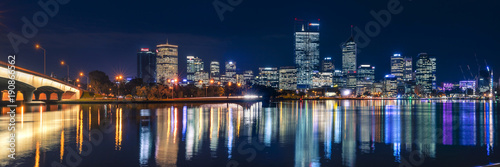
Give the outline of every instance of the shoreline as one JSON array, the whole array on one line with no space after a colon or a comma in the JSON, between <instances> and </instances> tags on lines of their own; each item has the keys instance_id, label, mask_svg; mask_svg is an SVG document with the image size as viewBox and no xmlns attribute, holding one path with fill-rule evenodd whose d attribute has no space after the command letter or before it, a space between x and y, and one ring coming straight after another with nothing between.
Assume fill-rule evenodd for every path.
<instances>
[{"instance_id":1,"label":"shoreline","mask_svg":"<svg viewBox=\"0 0 500 167\"><path fill-rule=\"evenodd\" d=\"M161 103L231 103L254 102L259 102L268 101L271 99L261 98L228 97L199 97L195 98L182 98L170 99L152 100L148 100L116 99L79 99L73 100L51 101L35 101L28 103L22 102L17 104L29 105L50 104L125 104L130 103L134 104ZM376 98L372 99L362 98L315 98L313 99L302 99L302 101L314 100L318 101L339 100L354 100L358 101L373 100L402 100L406 101L413 100L428 100L432 101L439 100L456 100L479 101L487 101L491 99L460 99L426 98L417 98L413 99L407 98ZM271 102L290 101L300 101L300 99L272 99ZM8 101L2 101L0 104L3 105L9 105ZM498 101L497 99L493 101Z\"/></svg>"}]
</instances>

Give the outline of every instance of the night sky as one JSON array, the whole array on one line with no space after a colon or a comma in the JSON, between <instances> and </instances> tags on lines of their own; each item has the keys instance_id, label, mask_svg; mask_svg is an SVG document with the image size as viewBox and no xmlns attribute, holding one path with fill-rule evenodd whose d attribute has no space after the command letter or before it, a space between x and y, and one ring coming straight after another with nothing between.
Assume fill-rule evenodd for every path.
<instances>
[{"instance_id":1,"label":"night sky","mask_svg":"<svg viewBox=\"0 0 500 167\"><path fill-rule=\"evenodd\" d=\"M211 60L223 62L230 60L236 61L239 71L250 69L257 73L258 67L272 66L277 67L294 65L293 22L294 18L312 19L321 19L321 57L333 56L337 70L341 68L341 53L340 44L349 38L351 25L357 26L364 30L367 23L374 20L369 11L386 10L389 0L354 0L350 1L318 0L299 1L295 0L282 1L246 0L234 7L234 11L224 13L224 21L220 20L213 5L214 0L177 0L72 0L67 4L61 5L58 14L51 18L46 26L39 29L39 33L26 44L20 44L17 65L43 73L43 51L34 49L35 43L40 43L47 51L47 74L53 72L60 77L66 76L66 68L59 64L60 59L69 63L71 75L75 76L81 71L102 70L112 78L119 73L129 77L136 76L136 51L143 47L154 48L168 39L169 43L179 45L179 74L186 76L186 56L192 55L203 59L206 71ZM464 78L458 66L462 65L467 78L471 78L467 65L476 73L478 69L474 54L477 54L478 64L484 67L486 62L500 74L500 31L500 2L493 0L459 0L455 1L415 0L400 0L403 12L392 16L392 20L387 27L382 28L380 34L372 38L370 44L358 53L358 64L370 64L376 66L377 80L390 72L390 56L395 53L400 53L404 56L412 56L415 60L419 52L426 52L437 57L437 82L457 82ZM1 0L0 5L0 53L7 61L7 55L14 52L6 34L10 32L20 34L23 23L20 18L25 17L31 20L34 13L42 10L35 0ZM227 5L226 0L219 0Z\"/></svg>"}]
</instances>

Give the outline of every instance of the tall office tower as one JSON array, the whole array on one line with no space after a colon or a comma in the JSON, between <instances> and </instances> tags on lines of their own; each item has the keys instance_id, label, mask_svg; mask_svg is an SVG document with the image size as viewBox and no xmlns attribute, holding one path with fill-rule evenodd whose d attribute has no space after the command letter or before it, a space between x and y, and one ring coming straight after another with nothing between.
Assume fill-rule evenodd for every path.
<instances>
[{"instance_id":1,"label":"tall office tower","mask_svg":"<svg viewBox=\"0 0 500 167\"><path fill-rule=\"evenodd\" d=\"M404 65L403 69L404 67L403 76L403 81L407 81L414 80L413 76L413 72L412 57L405 57L404 60Z\"/></svg>"},{"instance_id":2,"label":"tall office tower","mask_svg":"<svg viewBox=\"0 0 500 167\"><path fill-rule=\"evenodd\" d=\"M194 73L193 79L194 83L197 83L197 85L208 85L210 84L209 73L204 71L198 71Z\"/></svg>"},{"instance_id":3,"label":"tall office tower","mask_svg":"<svg viewBox=\"0 0 500 167\"><path fill-rule=\"evenodd\" d=\"M290 66L286 66L288 67L280 67L279 72L279 89L286 90L296 90L297 88L297 71L296 67Z\"/></svg>"},{"instance_id":4,"label":"tall office tower","mask_svg":"<svg viewBox=\"0 0 500 167\"><path fill-rule=\"evenodd\" d=\"M386 75L384 79L384 86L385 94L390 97L394 97L397 93L397 77L395 75L389 74L391 75Z\"/></svg>"},{"instance_id":5,"label":"tall office tower","mask_svg":"<svg viewBox=\"0 0 500 167\"><path fill-rule=\"evenodd\" d=\"M330 57L325 57L322 62L322 71L325 72L334 72L335 68L333 61L334 60Z\"/></svg>"},{"instance_id":6,"label":"tall office tower","mask_svg":"<svg viewBox=\"0 0 500 167\"><path fill-rule=\"evenodd\" d=\"M345 86L345 81L343 72L340 70L335 70L333 74L333 79L332 83L334 87L344 88Z\"/></svg>"},{"instance_id":7,"label":"tall office tower","mask_svg":"<svg viewBox=\"0 0 500 167\"><path fill-rule=\"evenodd\" d=\"M138 78L142 78L144 83L149 83L147 84L155 83L156 81L156 53L149 50L151 49L148 48L141 48L141 49L137 54L137 76Z\"/></svg>"},{"instance_id":8,"label":"tall office tower","mask_svg":"<svg viewBox=\"0 0 500 167\"><path fill-rule=\"evenodd\" d=\"M274 88L278 88L279 86L279 74L277 68L273 67L260 67L259 70L259 75L257 79L258 85L260 85Z\"/></svg>"},{"instance_id":9,"label":"tall office tower","mask_svg":"<svg viewBox=\"0 0 500 167\"><path fill-rule=\"evenodd\" d=\"M191 56L187 56L187 79L190 81L197 81L194 76L196 72L204 71L204 65L203 60L197 57Z\"/></svg>"},{"instance_id":10,"label":"tall office tower","mask_svg":"<svg viewBox=\"0 0 500 167\"><path fill-rule=\"evenodd\" d=\"M391 74L395 76L399 84L400 83L403 81L404 73L404 64L405 66L404 58L400 55L402 54L394 54L391 58Z\"/></svg>"},{"instance_id":11,"label":"tall office tower","mask_svg":"<svg viewBox=\"0 0 500 167\"><path fill-rule=\"evenodd\" d=\"M319 48L320 44L320 37L319 26L320 28L319 20L310 22L299 19L295 19L295 34L294 32L295 40L295 62L298 70L297 73L297 87L300 89L305 89L309 88L312 83L311 74L315 71L319 70L319 60L320 52Z\"/></svg>"},{"instance_id":12,"label":"tall office tower","mask_svg":"<svg viewBox=\"0 0 500 167\"><path fill-rule=\"evenodd\" d=\"M220 81L220 63L217 61L212 61L210 64L210 78L217 82Z\"/></svg>"},{"instance_id":13,"label":"tall office tower","mask_svg":"<svg viewBox=\"0 0 500 167\"><path fill-rule=\"evenodd\" d=\"M250 85L254 84L254 74L252 70L246 70L245 72L244 70L243 76L245 83L245 84L249 84Z\"/></svg>"},{"instance_id":14,"label":"tall office tower","mask_svg":"<svg viewBox=\"0 0 500 167\"><path fill-rule=\"evenodd\" d=\"M437 82L436 73L437 69L436 62L436 57L431 56L430 59L432 66L432 75L433 73L432 82L432 89L435 90L437 89Z\"/></svg>"},{"instance_id":15,"label":"tall office tower","mask_svg":"<svg viewBox=\"0 0 500 167\"><path fill-rule=\"evenodd\" d=\"M165 83L170 79L178 79L178 47L177 45L173 45L166 43L167 44L163 44L157 45L156 68L157 75L156 78L157 83Z\"/></svg>"},{"instance_id":16,"label":"tall office tower","mask_svg":"<svg viewBox=\"0 0 500 167\"><path fill-rule=\"evenodd\" d=\"M356 79L356 74L357 62L356 64L357 58L356 60L357 54L357 45L354 40L352 33L351 32L351 36L342 46L342 72L343 72L346 79L346 88L353 89L355 89L357 84Z\"/></svg>"},{"instance_id":17,"label":"tall office tower","mask_svg":"<svg viewBox=\"0 0 500 167\"><path fill-rule=\"evenodd\" d=\"M225 69L225 82L231 82L235 83L236 81L236 76L235 78L236 72L236 62L230 61L228 62L226 62Z\"/></svg>"},{"instance_id":18,"label":"tall office tower","mask_svg":"<svg viewBox=\"0 0 500 167\"><path fill-rule=\"evenodd\" d=\"M416 84L419 89L420 94L428 94L432 93L432 89L436 84L436 60L435 58L430 56L426 53L420 53L418 56L416 64Z\"/></svg>"},{"instance_id":19,"label":"tall office tower","mask_svg":"<svg viewBox=\"0 0 500 167\"><path fill-rule=\"evenodd\" d=\"M363 93L368 91L368 92L372 90L372 88L375 78L375 67L373 67L370 65L360 65L357 71L357 90L358 94L363 94Z\"/></svg>"}]
</instances>

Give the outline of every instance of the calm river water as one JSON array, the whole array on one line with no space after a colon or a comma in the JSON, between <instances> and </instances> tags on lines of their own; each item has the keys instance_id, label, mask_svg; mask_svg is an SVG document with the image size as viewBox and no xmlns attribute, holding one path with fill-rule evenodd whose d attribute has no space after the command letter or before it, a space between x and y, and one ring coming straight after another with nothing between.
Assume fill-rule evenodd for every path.
<instances>
[{"instance_id":1,"label":"calm river water","mask_svg":"<svg viewBox=\"0 0 500 167\"><path fill-rule=\"evenodd\" d=\"M3 108L0 120L0 166L255 166L477 166L500 162L498 103L491 101L402 101L395 100L347 101L286 101L274 103L229 103L213 104L191 103L165 104L76 104L22 106L17 108L16 123L16 160L8 159L9 137L10 133L7 129L9 121L8 108Z\"/></svg>"}]
</instances>

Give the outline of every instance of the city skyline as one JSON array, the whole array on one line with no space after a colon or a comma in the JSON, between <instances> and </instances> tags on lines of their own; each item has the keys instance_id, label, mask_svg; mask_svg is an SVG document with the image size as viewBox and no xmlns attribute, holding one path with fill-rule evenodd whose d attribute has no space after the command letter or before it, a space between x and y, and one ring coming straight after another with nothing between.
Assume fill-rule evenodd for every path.
<instances>
[{"instance_id":1,"label":"city skyline","mask_svg":"<svg viewBox=\"0 0 500 167\"><path fill-rule=\"evenodd\" d=\"M325 57L333 57L336 67L341 67L341 58L340 43L344 41L350 25L363 29L366 24L374 19L370 12L384 10L386 3L361 1L358 3L346 2L321 2L308 4L314 9L306 9L292 12L298 4L290 2L291 6L279 10L287 11L286 14L271 16L271 20L259 20L256 24L264 25L268 31L264 32L250 24L241 22L251 17L246 11L260 2L244 2L233 12L227 13L224 22L220 21L210 3L204 3L194 6L203 10L192 14L180 11L189 19L204 13L211 23L201 31L193 28L197 23L183 24L182 18L172 20L180 24L173 25L159 24L159 28L148 29L141 26L123 27L124 22L105 15L95 23L87 25L81 25L89 22L84 20L77 23L68 20L77 17L92 19L94 15L82 17L83 13L77 5L89 6L85 3L72 2L60 7L59 14L44 27L39 29L39 35L29 40L28 44L21 44L19 55L29 60L40 59L42 53L33 47L37 42L47 49L47 64L64 60L68 62L85 62L89 59L102 59L103 61L95 61L86 65L73 65L70 72L73 77L79 72L88 72L97 69L110 74L123 73L128 76L135 76L136 67L136 50L140 48L153 48L156 44L165 43L167 37L173 43L179 45L179 69L186 69L185 56L195 56L207 61L225 61L246 62L238 65L242 69L258 71L258 67L279 67L293 65L292 29L294 17L307 18L320 18L322 27L320 60ZM487 5L463 1L461 6L454 9L442 9L450 14L444 15L453 15L464 20L452 19L444 23L437 22L432 13L418 13L419 9L435 9L429 2L403 2L404 11L400 14L393 15L390 24L382 29L378 36L371 38L371 43L360 51L357 64L370 64L377 67L376 77L380 78L390 73L389 56L398 53L415 59L419 53L425 52L436 56L439 65L445 63L452 65L447 68L438 66L438 83L463 81L459 66L470 65L474 72L478 64L483 67L485 59L493 70L498 69L496 51L492 50L499 43L493 39L498 35L494 29L499 27L496 18L484 17L494 11L484 12L478 7L493 8L499 4ZM41 8L34 4L22 4L27 9L22 11L16 10L3 13L1 23L9 26L3 28L4 32L13 32L19 34L23 23L20 18L30 16ZM12 53L12 47L5 36L1 42L1 53L5 54ZM19 65L28 67L39 72L42 68L39 63L28 61L19 61ZM48 67L47 74L54 72L59 76L65 76L63 67L53 65ZM478 24L467 24L459 30L445 29L451 25L465 21ZM323 6L331 6L339 3L343 3L344 9L333 6L338 11L328 12ZM96 9L96 13L107 13L103 8L110 4L105 3L98 7L93 6L89 9ZM357 14L342 17L333 15L348 10ZM133 19L129 24L136 25L140 22L148 23L151 19ZM264 13L268 13L280 3L274 2L269 7L263 7ZM116 11L132 7L128 2L117 6ZM21 5L16 2L7 3L4 7L16 8ZM458 13L462 6L470 6L471 10L464 13ZM254 29L243 34L230 30L240 28L244 30ZM132 18L145 18L146 14L141 14ZM80 39L65 43L70 37ZM183 2L174 2L186 6L190 4ZM230 37L236 35L244 35L239 38ZM261 62L262 58L266 58L270 61ZM476 63L474 54L477 54L478 63ZM187 73L180 73L184 78ZM479 45L476 41L484 41ZM446 43L441 46L436 43ZM451 38L459 40L445 40ZM206 10L202 5L207 5Z\"/></svg>"}]
</instances>

